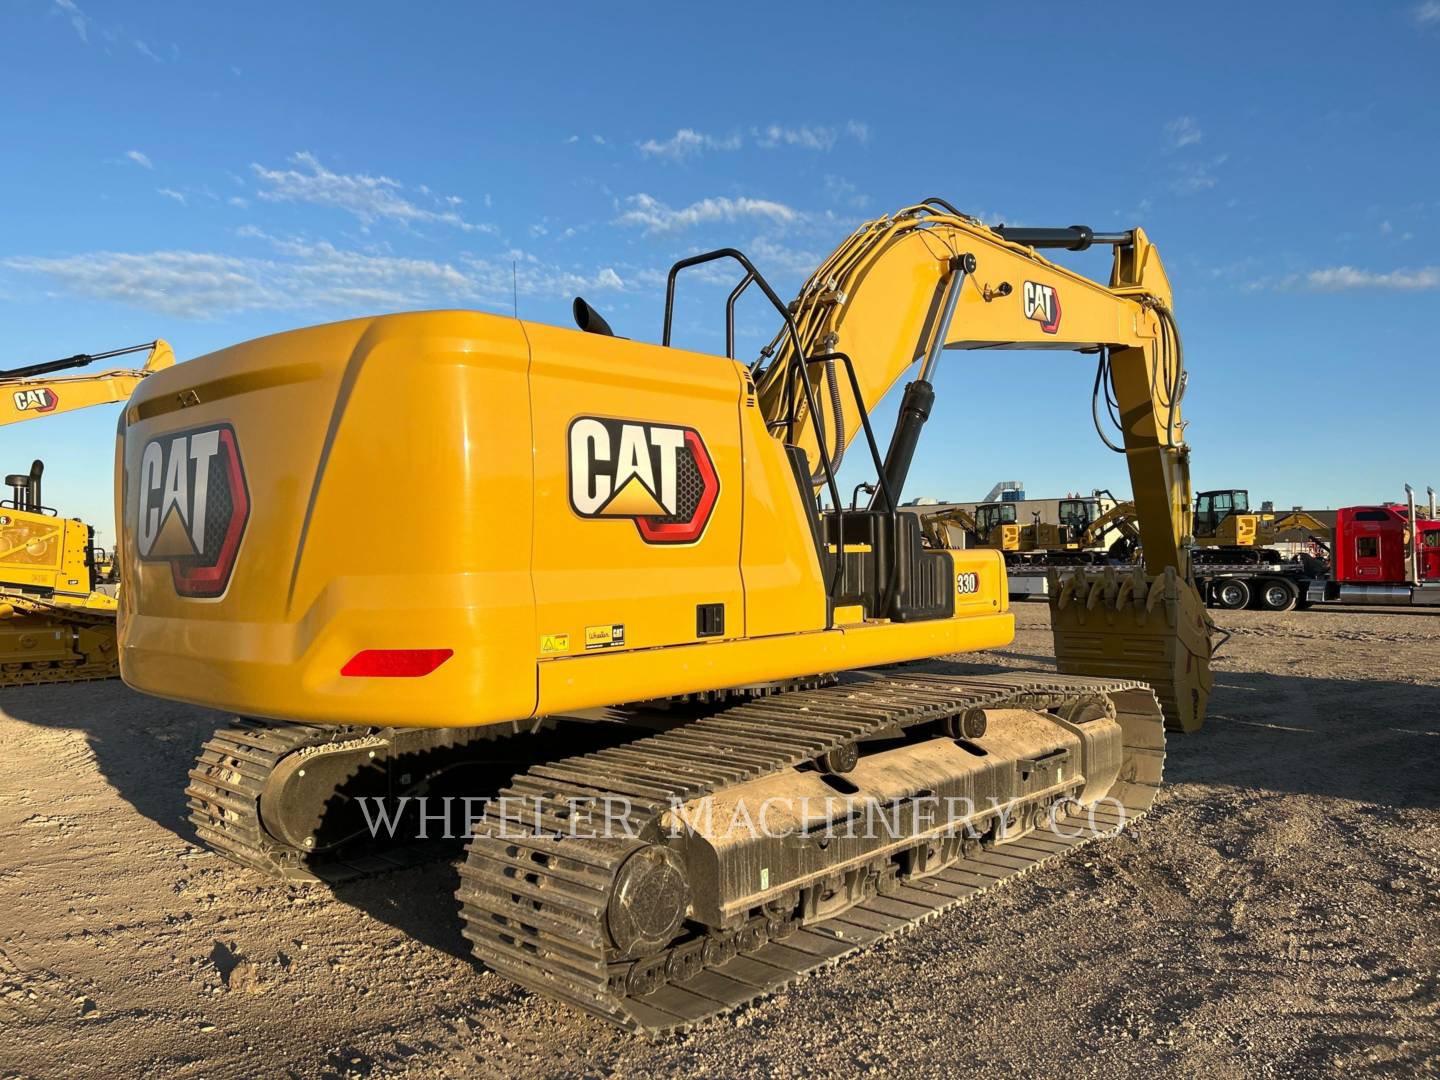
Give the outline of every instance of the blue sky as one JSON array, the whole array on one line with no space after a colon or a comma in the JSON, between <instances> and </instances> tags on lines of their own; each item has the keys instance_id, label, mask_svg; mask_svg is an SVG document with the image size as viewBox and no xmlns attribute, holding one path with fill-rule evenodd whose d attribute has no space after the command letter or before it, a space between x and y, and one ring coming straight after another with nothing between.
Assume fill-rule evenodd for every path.
<instances>
[{"instance_id":1,"label":"blue sky","mask_svg":"<svg viewBox=\"0 0 1440 1080\"><path fill-rule=\"evenodd\" d=\"M1186 403L1196 487L1249 486L1253 498L1329 507L1398 496L1402 482L1440 484L1435 435L1435 325L1440 297L1440 2L1168 5L973 5L746 4L700 5L299 4L6 0L0 8L0 206L0 367L167 337L182 359L278 329L385 311L461 305L509 313L515 264L521 317L568 325L570 296L582 292L628 337L658 339L665 269L676 257L728 243L748 250L784 296L858 222L934 194L992 222L1147 229L1160 246L1173 280L1192 381ZM1127 484L1122 463L1100 445L1089 423L1090 360L1073 354L949 354L939 375L937 415L906 494L978 499L998 479L1022 479L1034 495ZM108 543L115 406L0 429L0 468L47 459L49 502L91 520ZM721 350L723 286L698 284L682 292L676 343ZM758 303L742 316L741 356L752 355L771 328ZM1079 269L1105 273L1093 255Z\"/></svg>"}]
</instances>

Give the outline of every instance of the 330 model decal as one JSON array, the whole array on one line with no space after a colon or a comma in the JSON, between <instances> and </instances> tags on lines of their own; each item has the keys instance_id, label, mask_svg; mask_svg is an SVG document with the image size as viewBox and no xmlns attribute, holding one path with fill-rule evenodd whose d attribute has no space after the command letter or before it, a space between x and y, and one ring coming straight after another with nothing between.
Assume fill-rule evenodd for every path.
<instances>
[{"instance_id":1,"label":"330 model decal","mask_svg":"<svg viewBox=\"0 0 1440 1080\"><path fill-rule=\"evenodd\" d=\"M189 597L215 597L225 593L249 516L249 496L234 430L228 423L166 435L150 440L143 449L134 495L138 557L143 561L169 562L177 594Z\"/></svg>"},{"instance_id":2,"label":"330 model decal","mask_svg":"<svg viewBox=\"0 0 1440 1080\"><path fill-rule=\"evenodd\" d=\"M702 438L694 428L582 415L571 422L569 430L569 497L574 512L582 518L621 518L633 520L642 539L651 544L679 544L696 542L702 535L719 495L719 477Z\"/></svg>"},{"instance_id":3,"label":"330 model decal","mask_svg":"<svg viewBox=\"0 0 1440 1080\"><path fill-rule=\"evenodd\" d=\"M1022 295L1025 317L1039 323L1043 332L1053 334L1057 332L1061 317L1061 307L1057 290L1051 286L1029 281L1023 283Z\"/></svg>"}]
</instances>

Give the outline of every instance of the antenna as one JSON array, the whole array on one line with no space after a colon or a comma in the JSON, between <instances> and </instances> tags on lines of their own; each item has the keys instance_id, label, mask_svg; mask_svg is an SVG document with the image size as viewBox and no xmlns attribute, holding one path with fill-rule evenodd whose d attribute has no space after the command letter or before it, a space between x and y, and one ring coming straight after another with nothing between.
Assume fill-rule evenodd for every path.
<instances>
[{"instance_id":1,"label":"antenna","mask_svg":"<svg viewBox=\"0 0 1440 1080\"><path fill-rule=\"evenodd\" d=\"M516 260L512 259L512 305L514 317L518 319L518 277L517 264Z\"/></svg>"}]
</instances>

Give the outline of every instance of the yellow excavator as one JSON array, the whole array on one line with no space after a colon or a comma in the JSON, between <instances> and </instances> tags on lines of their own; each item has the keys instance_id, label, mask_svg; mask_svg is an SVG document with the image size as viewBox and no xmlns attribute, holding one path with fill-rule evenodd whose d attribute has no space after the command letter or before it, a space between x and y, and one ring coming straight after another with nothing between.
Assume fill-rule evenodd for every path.
<instances>
[{"instance_id":1,"label":"yellow excavator","mask_svg":"<svg viewBox=\"0 0 1440 1080\"><path fill-rule=\"evenodd\" d=\"M1082 519L1076 518L1061 526L1062 542L1042 545L1044 554L1054 563L1101 561L1127 562L1138 552L1140 539L1138 511L1133 500L1115 502L1092 519L1088 514Z\"/></svg>"},{"instance_id":2,"label":"yellow excavator","mask_svg":"<svg viewBox=\"0 0 1440 1080\"><path fill-rule=\"evenodd\" d=\"M76 518L63 518L43 501L43 462L35 460L27 472L6 476L11 498L0 502L0 687L109 678L119 675L115 623L116 603L108 557L93 545L93 528ZM173 365L173 352L167 342L158 342L0 371L0 426L38 419L96 405L125 401L146 376ZM148 354L142 368L55 377L51 373L85 367L96 362L143 351Z\"/></svg>"},{"instance_id":3,"label":"yellow excavator","mask_svg":"<svg viewBox=\"0 0 1440 1080\"><path fill-rule=\"evenodd\" d=\"M1332 538L1332 528L1303 509L1297 509L1277 515L1269 511L1251 511L1247 489L1217 489L1197 494L1194 519L1195 543L1197 547L1242 548L1270 547L1287 534L1297 534L1327 547Z\"/></svg>"},{"instance_id":4,"label":"yellow excavator","mask_svg":"<svg viewBox=\"0 0 1440 1080\"><path fill-rule=\"evenodd\" d=\"M1067 526L1041 521L1038 513L1033 515L1034 520L1028 525L1019 525L1013 504L1007 503L980 504L974 515L961 506L919 514L922 534L932 547L947 547L953 538L950 529L959 529L965 536L965 546L984 546L1006 553L1007 563L1021 554L1066 546Z\"/></svg>"},{"instance_id":5,"label":"yellow excavator","mask_svg":"<svg viewBox=\"0 0 1440 1080\"><path fill-rule=\"evenodd\" d=\"M122 677L144 692L230 711L240 718L205 743L187 790L198 835L233 861L274 877L338 879L395 867L408 835L439 827L426 797L457 760L495 761L523 742L540 760L465 812L469 836L459 892L465 935L483 964L520 984L637 1031L671 1032L761 996L1144 813L1160 785L1166 728L1198 728L1210 689L1208 623L1191 581L1188 457L1179 405L1185 376L1161 258L1142 230L989 228L935 198L860 226L785 304L744 253L728 248L683 259L670 269L661 346L618 337L589 305L576 300L577 331L466 310L391 315L285 332L200 357L146 380L126 406L117 453ZM1051 603L1059 670L966 675L937 658L1005 646L1014 636L1001 551L925 547L917 517L897 511L946 355L1027 348L1086 353L1121 406L1123 442L1148 559L1147 572L1070 570ZM726 356L690 352L671 341L676 280L693 266L733 262L738 280L725 305ZM782 331L753 364L734 357L733 307L751 285L773 306ZM869 505L844 507L835 479L843 454L859 445L877 477ZM1086 279L1040 253L1101 244L1115 255L1108 285ZM869 413L916 366L883 455ZM573 732L598 728L602 716L625 735L594 749ZM962 380L946 424L991 406L964 393ZM395 520L377 528L378 491Z\"/></svg>"}]
</instances>

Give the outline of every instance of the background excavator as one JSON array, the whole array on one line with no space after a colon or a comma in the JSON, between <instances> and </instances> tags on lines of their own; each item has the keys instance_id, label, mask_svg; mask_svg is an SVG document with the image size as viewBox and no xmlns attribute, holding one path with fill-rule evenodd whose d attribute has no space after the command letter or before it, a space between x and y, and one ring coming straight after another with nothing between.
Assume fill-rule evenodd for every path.
<instances>
[{"instance_id":1,"label":"background excavator","mask_svg":"<svg viewBox=\"0 0 1440 1080\"><path fill-rule=\"evenodd\" d=\"M1301 508L1278 514L1268 511L1251 511L1247 489L1219 489L1197 493L1194 520L1195 543L1197 547L1241 549L1271 547L1284 536L1298 534L1318 544L1327 546L1332 537L1332 528Z\"/></svg>"},{"instance_id":2,"label":"background excavator","mask_svg":"<svg viewBox=\"0 0 1440 1080\"><path fill-rule=\"evenodd\" d=\"M95 547L93 527L76 518L63 518L43 502L43 462L35 459L27 472L6 476L10 497L0 502L0 687L116 677L119 673L115 625L114 575L108 554ZM173 364L173 352L168 344L159 340L147 344L0 371L0 426L47 417L96 405L125 401L144 378ZM142 351L149 353L143 367L52 378L51 374Z\"/></svg>"},{"instance_id":3,"label":"background excavator","mask_svg":"<svg viewBox=\"0 0 1440 1080\"><path fill-rule=\"evenodd\" d=\"M1032 522L1023 525L1018 522L1014 503L991 503L978 506L974 515L963 507L952 507L944 510L918 513L923 534L933 547L945 547L956 541L952 528L964 534L964 547L987 547L1004 552L1007 566L1018 565L1027 555L1076 546L1067 539L1072 535L1069 526L1041 521L1038 513L1032 514Z\"/></svg>"},{"instance_id":4,"label":"background excavator","mask_svg":"<svg viewBox=\"0 0 1440 1080\"><path fill-rule=\"evenodd\" d=\"M935 198L860 226L785 304L742 252L727 248L678 261L670 270L661 346L616 337L596 311L577 299L579 332L464 310L392 315L287 332L212 353L146 380L125 409L117 458L122 676L141 691L232 711L242 717L205 744L186 791L200 837L239 864L285 879L348 877L395 866L397 848L375 851L363 790L386 796L397 817L466 761L482 765L522 741L539 760L476 810L458 892L466 936L485 965L521 984L636 1030L668 1032L755 998L1052 857L1150 807L1161 778L1165 727L1198 728L1210 689L1208 624L1191 580L1188 457L1179 405L1185 381L1167 277L1144 231L988 228ZM1148 570L1068 570L1051 603L1059 671L964 675L935 658L1004 646L1014 636L1000 551L925 546L916 516L897 512L946 352L1013 348L1087 352L1119 412ZM739 266L726 307L726 356L691 353L671 343L676 279L689 268L721 260ZM734 304L753 285L774 308L782 331L753 364L734 358ZM859 444L877 478L869 505L844 507L835 478L843 453ZM1039 250L1097 245L1114 251L1108 286L1051 263ZM623 721L600 749L541 720L592 713ZM404 491L404 543L370 521L375 488ZM917 364L883 455L869 412ZM947 404L956 424L977 401ZM764 817L763 829L736 820L738 810ZM856 826L892 814L894 828Z\"/></svg>"}]
</instances>

